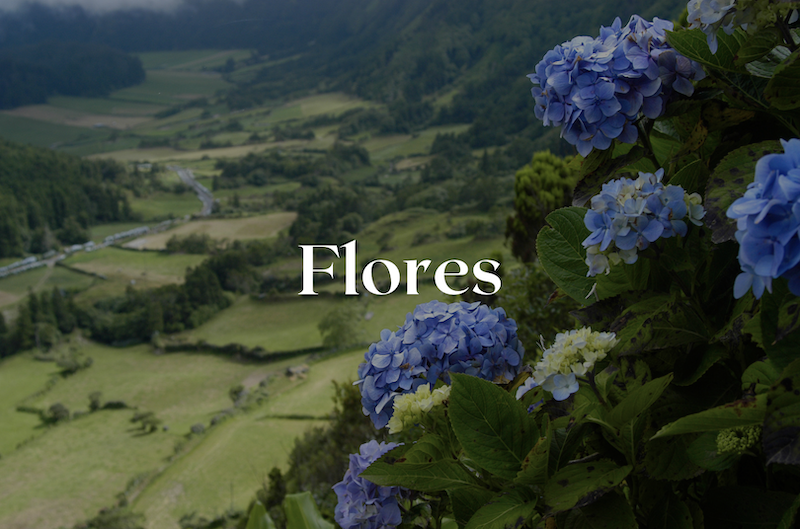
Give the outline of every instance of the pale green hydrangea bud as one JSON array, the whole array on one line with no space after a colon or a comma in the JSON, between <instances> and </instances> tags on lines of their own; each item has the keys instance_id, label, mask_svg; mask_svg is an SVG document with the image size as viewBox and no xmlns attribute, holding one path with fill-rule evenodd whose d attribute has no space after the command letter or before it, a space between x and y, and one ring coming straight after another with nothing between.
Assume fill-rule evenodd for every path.
<instances>
[{"instance_id":1,"label":"pale green hydrangea bud","mask_svg":"<svg viewBox=\"0 0 800 529\"><path fill-rule=\"evenodd\" d=\"M408 393L395 397L393 404L394 408L393 414L388 423L389 431L390 434L398 433L419 423L425 415L435 406L440 405L449 398L450 390L450 386L445 386L431 391L430 384L425 384L420 386L414 393Z\"/></svg>"},{"instance_id":2,"label":"pale green hydrangea bud","mask_svg":"<svg viewBox=\"0 0 800 529\"><path fill-rule=\"evenodd\" d=\"M718 454L735 453L741 455L750 448L756 445L760 440L762 429L760 425L751 425L726 429L719 432L716 441Z\"/></svg>"}]
</instances>

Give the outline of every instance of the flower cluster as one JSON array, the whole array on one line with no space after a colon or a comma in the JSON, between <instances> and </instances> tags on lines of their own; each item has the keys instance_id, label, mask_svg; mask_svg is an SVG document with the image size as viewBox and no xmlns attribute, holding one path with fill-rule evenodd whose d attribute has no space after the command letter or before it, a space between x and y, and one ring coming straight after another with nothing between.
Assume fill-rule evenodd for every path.
<instances>
[{"instance_id":1,"label":"flower cluster","mask_svg":"<svg viewBox=\"0 0 800 529\"><path fill-rule=\"evenodd\" d=\"M666 42L666 31L674 28L671 22L655 18L651 23L634 14L624 28L618 17L610 28L602 27L597 38L581 36L557 46L546 54L529 77L536 86L531 90L536 103L535 114L545 125L562 126L562 136L585 157L594 147L603 150L609 148L613 139L633 144L639 135L634 123L642 113L651 119L662 115L666 103L674 91L689 96L694 92L691 80L701 80L705 75L700 65L676 53Z\"/></svg>"},{"instance_id":2,"label":"flower cluster","mask_svg":"<svg viewBox=\"0 0 800 529\"><path fill-rule=\"evenodd\" d=\"M359 476L373 462L398 445L394 443L379 443L373 440L360 446L358 454L351 454L349 466L342 481L333 486L338 501L335 511L335 520L344 529L372 529L393 528L401 523L401 513L396 496L403 490L399 487L389 487L379 486Z\"/></svg>"},{"instance_id":3,"label":"flower cluster","mask_svg":"<svg viewBox=\"0 0 800 529\"><path fill-rule=\"evenodd\" d=\"M552 347L545 349L542 342L543 356L535 366L532 377L526 380L524 384L518 388L516 396L518 400L528 391L534 387L541 386L544 390L552 393L556 401L563 401L578 390L577 376L583 376L593 369L595 364L606 357L608 352L616 345L617 341L615 333L598 332L592 331L590 327L584 327L580 329L557 334Z\"/></svg>"},{"instance_id":4,"label":"flower cluster","mask_svg":"<svg viewBox=\"0 0 800 529\"><path fill-rule=\"evenodd\" d=\"M754 10L747 8L741 9L735 0L688 0L688 15L689 29L701 28L706 35L709 48L713 54L718 50L717 33L721 27L730 36L738 26L747 29L754 21Z\"/></svg>"},{"instance_id":5,"label":"flower cluster","mask_svg":"<svg viewBox=\"0 0 800 529\"><path fill-rule=\"evenodd\" d=\"M800 295L800 139L792 139L788 141L782 140L785 153L766 155L756 163L754 183L749 184L744 196L736 200L727 210L727 216L737 220L736 238L740 245L738 257L742 271L734 283L734 298L740 298L752 287L755 298L761 298L765 289L771 292L772 279L783 276L789 280L790 290L796 295Z\"/></svg>"},{"instance_id":6,"label":"flower cluster","mask_svg":"<svg viewBox=\"0 0 800 529\"><path fill-rule=\"evenodd\" d=\"M380 341L371 345L358 372L364 414L370 416L377 429L386 426L392 414L392 401L396 396L416 391L424 383L434 385L440 377L448 383L450 372L471 374L490 381L509 381L517 375L524 349L518 341L515 320L508 319L502 308L494 309L482 304L464 302L448 304L436 300L417 306L413 312L407 315L405 323L396 332L382 331Z\"/></svg>"},{"instance_id":7,"label":"flower cluster","mask_svg":"<svg viewBox=\"0 0 800 529\"><path fill-rule=\"evenodd\" d=\"M416 392L403 394L394 399L393 414L388 423L389 431L390 434L398 433L415 425L421 422L424 416L436 406L440 405L449 398L451 386L447 385L431 391L430 384L423 384L417 388Z\"/></svg>"},{"instance_id":8,"label":"flower cluster","mask_svg":"<svg viewBox=\"0 0 800 529\"><path fill-rule=\"evenodd\" d=\"M609 273L611 264L627 263L632 264L638 260L637 250L643 250L660 238L667 238L677 235L684 236L688 230L684 218L698 226L706 213L701 205L701 197L696 192L688 196L680 186L665 186L661 183L663 168L654 173L639 173L638 179L620 178L603 184L601 193L591 198L591 207L585 215L584 224L592 232L582 243L587 250L586 264L590 267L587 276L594 276L602 272Z\"/></svg>"},{"instance_id":9,"label":"flower cluster","mask_svg":"<svg viewBox=\"0 0 800 529\"><path fill-rule=\"evenodd\" d=\"M749 426L737 427L727 429L720 431L716 439L717 450L718 454L733 453L742 454L750 448L758 444L761 437L762 429L760 425L753 425Z\"/></svg>"}]
</instances>

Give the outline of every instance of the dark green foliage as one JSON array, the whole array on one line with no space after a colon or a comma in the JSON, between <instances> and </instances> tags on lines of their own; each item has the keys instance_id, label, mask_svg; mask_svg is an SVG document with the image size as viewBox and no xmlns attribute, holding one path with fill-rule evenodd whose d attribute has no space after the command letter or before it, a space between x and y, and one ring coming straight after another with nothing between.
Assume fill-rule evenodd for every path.
<instances>
[{"instance_id":1,"label":"dark green foliage","mask_svg":"<svg viewBox=\"0 0 800 529\"><path fill-rule=\"evenodd\" d=\"M361 326L363 319L362 311L357 303L353 302L349 302L341 306L337 307L326 314L318 324L318 328L323 338L323 347L328 348L336 349L363 342Z\"/></svg>"},{"instance_id":2,"label":"dark green foliage","mask_svg":"<svg viewBox=\"0 0 800 529\"><path fill-rule=\"evenodd\" d=\"M8 332L8 328L5 319L4 315L0 311L0 335L4 335Z\"/></svg>"},{"instance_id":3,"label":"dark green foliage","mask_svg":"<svg viewBox=\"0 0 800 529\"><path fill-rule=\"evenodd\" d=\"M75 524L72 529L144 529L145 519L143 515L132 512L124 507L116 506L111 508L101 510L95 517L83 522Z\"/></svg>"},{"instance_id":4,"label":"dark green foliage","mask_svg":"<svg viewBox=\"0 0 800 529\"><path fill-rule=\"evenodd\" d=\"M102 396L102 392L96 391L89 394L89 399L90 403L89 408L91 412L96 411L102 408L102 402L101 400Z\"/></svg>"},{"instance_id":5,"label":"dark green foliage","mask_svg":"<svg viewBox=\"0 0 800 529\"><path fill-rule=\"evenodd\" d=\"M0 257L15 256L26 250L43 250L51 245L46 234L53 233L65 243L85 243L88 239L87 227L94 223L132 220L133 218L124 188L136 188L144 177L135 173L129 175L122 166L112 161L91 161L41 148L23 146L0 140L0 251Z\"/></svg>"},{"instance_id":6,"label":"dark green foliage","mask_svg":"<svg viewBox=\"0 0 800 529\"><path fill-rule=\"evenodd\" d=\"M512 253L523 262L531 262L535 255L535 241L537 233L545 224L545 218L551 211L570 204L572 199L572 191L580 176L577 171L573 171L563 159L547 151L535 153L531 161L516 173L514 206L515 212L507 221L506 235L511 241Z\"/></svg>"},{"instance_id":7,"label":"dark green foliage","mask_svg":"<svg viewBox=\"0 0 800 529\"><path fill-rule=\"evenodd\" d=\"M63 404L59 403L55 403L48 408L46 415L48 422L55 423L69 420L70 416L70 412Z\"/></svg>"},{"instance_id":8,"label":"dark green foliage","mask_svg":"<svg viewBox=\"0 0 800 529\"><path fill-rule=\"evenodd\" d=\"M86 44L55 42L51 41L31 46L5 50L0 55L0 108L12 108L18 106L45 103L48 96L57 94L70 96L101 97L107 96L111 91L140 83L145 79L145 73L138 58L100 44Z\"/></svg>"}]
</instances>

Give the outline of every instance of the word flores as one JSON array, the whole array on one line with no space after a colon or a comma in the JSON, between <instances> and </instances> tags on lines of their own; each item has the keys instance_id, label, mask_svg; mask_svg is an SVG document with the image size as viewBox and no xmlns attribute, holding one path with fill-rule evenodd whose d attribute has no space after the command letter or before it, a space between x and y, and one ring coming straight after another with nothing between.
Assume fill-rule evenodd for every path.
<instances>
[{"instance_id":1,"label":"word flores","mask_svg":"<svg viewBox=\"0 0 800 529\"><path fill-rule=\"evenodd\" d=\"M369 293L376 295L387 295L397 291L401 281L401 270L391 261L383 259L375 259L364 266L361 275L362 284ZM302 289L299 295L318 295L314 290L313 279L315 273L325 273L334 279L334 264L324 268L314 268L313 258L315 248L327 249L332 252L337 258L341 257L338 245L299 245L302 251ZM462 277L468 275L469 267L463 260L451 259L440 264L434 271L434 282L438 290L446 295L457 295L465 293L469 287L458 290L451 288L447 281L447 277ZM485 262L496 271L501 264L497 261L486 258L475 263L472 268L472 273L477 281L490 284L494 290L485 293L477 283L471 290L480 295L491 295L497 293L502 285L500 277L491 271L484 270L481 266ZM353 240L341 246L345 263L345 295L359 295L357 288L357 268L356 241ZM407 295L418 295L418 278L420 268L424 274L432 263L430 259L418 260L404 260L406 268ZM386 267L391 282L387 291L382 291L375 285L374 270L379 265ZM450 263L455 263L458 271L446 271Z\"/></svg>"}]
</instances>

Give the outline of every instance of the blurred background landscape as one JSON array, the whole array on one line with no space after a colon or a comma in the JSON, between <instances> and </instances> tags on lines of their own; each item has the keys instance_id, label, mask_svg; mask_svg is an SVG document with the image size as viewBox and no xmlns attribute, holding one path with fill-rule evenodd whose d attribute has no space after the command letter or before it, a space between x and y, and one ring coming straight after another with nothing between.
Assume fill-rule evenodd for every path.
<instances>
[{"instance_id":1,"label":"blurred background landscape","mask_svg":"<svg viewBox=\"0 0 800 529\"><path fill-rule=\"evenodd\" d=\"M341 244L356 238L360 266L373 259L432 259L431 271L447 259L499 259L504 285L498 296L480 297L468 291L462 299L502 305L520 324L520 335L531 352L538 334L552 335L570 308L563 300L544 306L554 288L534 261L532 240L547 211L568 203L574 182L574 150L535 118L527 75L550 47L577 34L592 34L618 16L677 18L683 7L676 1L572 2L566 11L548 1L351 0L131 2L8 3L0 8L0 527L5 529L77 527L120 529L242 527L247 506L258 494L280 526L280 494L311 490L323 514L332 519L331 485L342 478L348 453L375 432L361 414L358 393L350 386L366 347L385 328L396 329L415 305L434 299L452 302L433 286L432 273L422 276L418 296L406 296L404 286L390 296L343 296L343 262L335 261L336 280L316 276L318 297L300 297L300 244Z\"/></svg>"}]
</instances>

